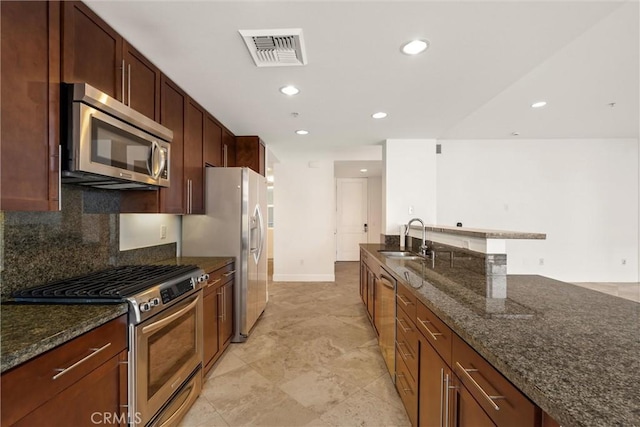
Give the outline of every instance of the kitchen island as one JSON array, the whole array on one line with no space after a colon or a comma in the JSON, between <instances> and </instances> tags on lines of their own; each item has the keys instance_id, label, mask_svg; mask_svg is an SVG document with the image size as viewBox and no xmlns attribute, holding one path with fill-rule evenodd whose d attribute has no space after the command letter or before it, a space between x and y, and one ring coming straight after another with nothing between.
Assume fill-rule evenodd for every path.
<instances>
[{"instance_id":1,"label":"kitchen island","mask_svg":"<svg viewBox=\"0 0 640 427\"><path fill-rule=\"evenodd\" d=\"M360 248L374 258L442 321L539 407L563 426L632 426L640 424L640 304L540 276L528 275L507 275L507 298L487 298L484 293L487 285L486 276L481 272L468 268L469 264L478 264L467 258L453 259L440 255L432 265L431 260L405 260L384 256L379 250L399 250L395 247L364 243Z\"/></svg>"}]
</instances>

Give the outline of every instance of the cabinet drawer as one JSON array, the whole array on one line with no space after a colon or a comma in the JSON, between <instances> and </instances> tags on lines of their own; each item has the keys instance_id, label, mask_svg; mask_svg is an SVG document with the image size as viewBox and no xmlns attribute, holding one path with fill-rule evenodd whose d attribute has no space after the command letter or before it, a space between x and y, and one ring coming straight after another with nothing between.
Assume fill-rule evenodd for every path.
<instances>
[{"instance_id":1,"label":"cabinet drawer","mask_svg":"<svg viewBox=\"0 0 640 427\"><path fill-rule=\"evenodd\" d=\"M409 317L414 322L416 315L416 298L406 286L400 283L398 283L396 296L397 304Z\"/></svg>"},{"instance_id":2,"label":"cabinet drawer","mask_svg":"<svg viewBox=\"0 0 640 427\"><path fill-rule=\"evenodd\" d=\"M498 426L507 426L516 425L525 427L534 427L539 419L539 409L525 396L481 356L456 335L453 336L452 367L454 372L484 410Z\"/></svg>"},{"instance_id":3,"label":"cabinet drawer","mask_svg":"<svg viewBox=\"0 0 640 427\"><path fill-rule=\"evenodd\" d=\"M127 348L127 316L123 315L68 342L16 367L3 374L1 378L1 386L3 390L11 390L11 393L3 393L2 400L2 425L10 425L73 384L119 353Z\"/></svg>"},{"instance_id":4,"label":"cabinet drawer","mask_svg":"<svg viewBox=\"0 0 640 427\"><path fill-rule=\"evenodd\" d=\"M407 368L409 373L414 381L417 380L418 374L418 362L417 353L404 341L402 337L398 336L396 343L396 360L402 360L405 364Z\"/></svg>"},{"instance_id":5,"label":"cabinet drawer","mask_svg":"<svg viewBox=\"0 0 640 427\"><path fill-rule=\"evenodd\" d=\"M209 294L234 277L235 271L235 263L230 263L225 266L212 271L208 272L209 276L207 283L203 285L203 292L205 296Z\"/></svg>"},{"instance_id":6,"label":"cabinet drawer","mask_svg":"<svg viewBox=\"0 0 640 427\"><path fill-rule=\"evenodd\" d=\"M401 340L407 344L411 348L414 355L418 355L418 337L416 327L413 321L401 310L396 310L396 331L397 341Z\"/></svg>"},{"instance_id":7,"label":"cabinet drawer","mask_svg":"<svg viewBox=\"0 0 640 427\"><path fill-rule=\"evenodd\" d=\"M397 359L396 370L396 387L399 393L412 425L413 426L417 426L418 408L417 383L410 374L408 368L401 359Z\"/></svg>"},{"instance_id":8,"label":"cabinet drawer","mask_svg":"<svg viewBox=\"0 0 640 427\"><path fill-rule=\"evenodd\" d=\"M452 337L452 330L445 324L428 308L418 300L417 304L416 327L447 363L451 365Z\"/></svg>"}]
</instances>

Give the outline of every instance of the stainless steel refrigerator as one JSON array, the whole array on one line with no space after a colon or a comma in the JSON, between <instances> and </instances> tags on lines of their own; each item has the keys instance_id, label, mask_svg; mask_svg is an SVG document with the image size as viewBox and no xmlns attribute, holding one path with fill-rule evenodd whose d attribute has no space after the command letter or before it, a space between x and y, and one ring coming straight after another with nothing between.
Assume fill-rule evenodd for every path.
<instances>
[{"instance_id":1,"label":"stainless steel refrigerator","mask_svg":"<svg viewBox=\"0 0 640 427\"><path fill-rule=\"evenodd\" d=\"M252 328L265 308L267 300L267 217L267 201L266 178L247 168L215 168L207 167L206 172L205 195L206 215L184 215L182 222L182 256L233 256L236 260L236 269L234 293L234 335L231 342L242 342L246 340Z\"/></svg>"}]
</instances>

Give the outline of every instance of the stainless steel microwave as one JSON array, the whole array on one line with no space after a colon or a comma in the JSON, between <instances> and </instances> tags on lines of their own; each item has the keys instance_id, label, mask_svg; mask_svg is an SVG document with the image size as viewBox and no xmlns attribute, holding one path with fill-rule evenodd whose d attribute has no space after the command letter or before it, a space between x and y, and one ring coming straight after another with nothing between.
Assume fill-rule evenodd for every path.
<instances>
[{"instance_id":1,"label":"stainless steel microwave","mask_svg":"<svg viewBox=\"0 0 640 427\"><path fill-rule=\"evenodd\" d=\"M62 121L63 125L62 150L62 167L61 176L62 182L77 184L106 189L156 189L160 187L169 187L170 144L174 132L84 82L74 84L62 84Z\"/></svg>"}]
</instances>

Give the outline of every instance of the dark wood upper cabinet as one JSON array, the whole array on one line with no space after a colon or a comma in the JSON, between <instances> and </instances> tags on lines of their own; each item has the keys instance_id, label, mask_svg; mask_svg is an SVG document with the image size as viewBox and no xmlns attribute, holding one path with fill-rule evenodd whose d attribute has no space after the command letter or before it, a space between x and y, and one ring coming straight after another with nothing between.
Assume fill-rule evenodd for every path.
<instances>
[{"instance_id":1,"label":"dark wood upper cabinet","mask_svg":"<svg viewBox=\"0 0 640 427\"><path fill-rule=\"evenodd\" d=\"M154 120L160 120L160 101L161 73L158 69L126 41L123 41L123 49L125 73L125 90L124 97L125 103L135 110Z\"/></svg>"},{"instance_id":2,"label":"dark wood upper cabinet","mask_svg":"<svg viewBox=\"0 0 640 427\"><path fill-rule=\"evenodd\" d=\"M62 80L70 83L85 82L104 92L112 97L122 101L122 52L123 40L121 36L81 2L65 1L63 5L62 28L62 48L63 52L62 65Z\"/></svg>"},{"instance_id":3,"label":"dark wood upper cabinet","mask_svg":"<svg viewBox=\"0 0 640 427\"><path fill-rule=\"evenodd\" d=\"M187 97L186 110L185 132L184 147L184 179L186 187L186 196L185 201L187 214L202 214L205 212L204 201L204 172L203 149L204 125L205 111L193 100Z\"/></svg>"},{"instance_id":4,"label":"dark wood upper cabinet","mask_svg":"<svg viewBox=\"0 0 640 427\"><path fill-rule=\"evenodd\" d=\"M59 179L58 152L60 125L60 2L0 2L1 29L1 85L0 164L2 187L0 199L0 210L39 211L58 210Z\"/></svg>"},{"instance_id":5,"label":"dark wood upper cabinet","mask_svg":"<svg viewBox=\"0 0 640 427\"><path fill-rule=\"evenodd\" d=\"M163 75L161 84L160 119L161 124L173 131L174 137L170 146L170 187L160 189L161 212L178 214L185 213L184 182L184 145L186 105L187 105L187 95L176 85Z\"/></svg>"},{"instance_id":6,"label":"dark wood upper cabinet","mask_svg":"<svg viewBox=\"0 0 640 427\"><path fill-rule=\"evenodd\" d=\"M236 139L236 151L235 155L236 161L236 166L244 167L248 167L265 177L265 147L263 141L257 136L238 136Z\"/></svg>"},{"instance_id":7,"label":"dark wood upper cabinet","mask_svg":"<svg viewBox=\"0 0 640 427\"><path fill-rule=\"evenodd\" d=\"M165 76L161 74L160 95L160 123L173 131L174 136L170 146L170 163L169 167L170 187L152 191L143 190L139 191L122 191L120 211L124 213L159 213L182 214L186 213L184 171L184 155L185 109L188 96L174 83Z\"/></svg>"},{"instance_id":8,"label":"dark wood upper cabinet","mask_svg":"<svg viewBox=\"0 0 640 427\"><path fill-rule=\"evenodd\" d=\"M62 77L65 82L85 82L127 105L150 118L159 120L160 72L156 67L83 3L70 1L64 3L62 23L63 43Z\"/></svg>"},{"instance_id":9,"label":"dark wood upper cabinet","mask_svg":"<svg viewBox=\"0 0 640 427\"><path fill-rule=\"evenodd\" d=\"M205 117L204 138L204 161L206 165L219 167L223 166L222 128L214 118L207 113Z\"/></svg>"},{"instance_id":10,"label":"dark wood upper cabinet","mask_svg":"<svg viewBox=\"0 0 640 427\"><path fill-rule=\"evenodd\" d=\"M224 128L223 133L223 165L226 167L236 167L236 138L231 132Z\"/></svg>"}]
</instances>

